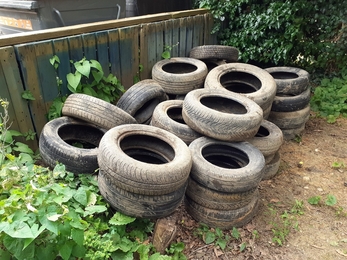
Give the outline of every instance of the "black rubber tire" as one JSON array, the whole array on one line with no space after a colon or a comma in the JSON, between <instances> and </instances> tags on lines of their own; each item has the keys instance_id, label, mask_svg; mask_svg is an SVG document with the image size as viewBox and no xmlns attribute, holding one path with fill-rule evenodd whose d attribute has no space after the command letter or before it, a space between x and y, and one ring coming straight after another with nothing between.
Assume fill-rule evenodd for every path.
<instances>
[{"instance_id":1,"label":"black rubber tire","mask_svg":"<svg viewBox=\"0 0 347 260\"><path fill-rule=\"evenodd\" d=\"M98 146L101 139L105 132L106 131L87 122L64 116L52 120L45 124L41 132L39 140L39 148L41 156L44 162L52 168L54 168L58 161L66 166L66 170L75 173L94 173L99 167L97 162ZM88 145L92 148L79 148L72 145L73 142L80 142Z\"/></svg>"},{"instance_id":2,"label":"black rubber tire","mask_svg":"<svg viewBox=\"0 0 347 260\"><path fill-rule=\"evenodd\" d=\"M203 46L198 46L191 49L189 55L189 57L202 60L207 59L211 59L224 60L228 62L234 62L238 61L239 55L239 51L237 48L229 46L219 45L201 45Z\"/></svg>"},{"instance_id":3,"label":"black rubber tire","mask_svg":"<svg viewBox=\"0 0 347 260\"><path fill-rule=\"evenodd\" d=\"M185 124L182 115L183 100L168 100L158 104L153 113L152 119L150 124L152 125L168 131L174 134L182 140L188 145L194 140L202 136L201 134L195 131Z\"/></svg>"},{"instance_id":4,"label":"black rubber tire","mask_svg":"<svg viewBox=\"0 0 347 260\"><path fill-rule=\"evenodd\" d=\"M256 148L247 142L225 142L206 137L202 137L193 141L189 146L192 156L193 163L190 175L193 179L205 187L221 192L239 193L251 190L257 187L262 178L263 173L262 171L265 165L265 160L263 154Z\"/></svg>"},{"instance_id":5,"label":"black rubber tire","mask_svg":"<svg viewBox=\"0 0 347 260\"><path fill-rule=\"evenodd\" d=\"M84 94L70 94L66 100L62 109L62 114L66 116L77 118L96 125L103 128L107 130L119 125L126 124L134 124L138 122L130 115L121 109L116 106L109 103L101 99L97 98Z\"/></svg>"},{"instance_id":6,"label":"black rubber tire","mask_svg":"<svg viewBox=\"0 0 347 260\"><path fill-rule=\"evenodd\" d=\"M301 126L306 123L309 119L310 115L310 104L304 108L303 109L291 112L281 112L271 111L269 115L268 120L272 122L277 125L280 129L288 129L297 128Z\"/></svg>"},{"instance_id":7,"label":"black rubber tire","mask_svg":"<svg viewBox=\"0 0 347 260\"><path fill-rule=\"evenodd\" d=\"M210 209L231 210L241 208L245 206L250 203L255 196L259 197L259 192L257 188L245 192L235 193L231 193L216 191L203 186L190 177L188 180L188 186L186 190L186 196L198 204L202 206Z\"/></svg>"},{"instance_id":8,"label":"black rubber tire","mask_svg":"<svg viewBox=\"0 0 347 260\"><path fill-rule=\"evenodd\" d=\"M273 158L270 162L265 165L264 170L263 179L261 180L268 180L272 178L276 175L278 174L278 172L280 165L281 159L280 161L280 156L279 152L276 152Z\"/></svg>"},{"instance_id":9,"label":"black rubber tire","mask_svg":"<svg viewBox=\"0 0 347 260\"><path fill-rule=\"evenodd\" d=\"M252 100L265 110L273 101L276 94L276 83L271 75L266 71L256 66L243 63L229 63L227 64L221 65L211 70L206 77L204 87L210 89L224 88L231 92L233 92L241 94Z\"/></svg>"},{"instance_id":10,"label":"black rubber tire","mask_svg":"<svg viewBox=\"0 0 347 260\"><path fill-rule=\"evenodd\" d=\"M138 123L142 124L149 120L151 117L155 108L159 103L168 99L168 97L162 87L155 81L150 79L146 79L138 82L132 86L121 96L116 105L116 106L120 108L135 118Z\"/></svg>"},{"instance_id":11,"label":"black rubber tire","mask_svg":"<svg viewBox=\"0 0 347 260\"><path fill-rule=\"evenodd\" d=\"M192 163L190 151L186 144L179 138L173 134L165 130L153 126L137 124L129 124L115 127L106 132L100 142L99 148L98 161L101 173L109 177L110 181L109 185L115 185L122 189L134 193L146 195L160 195L169 193L178 189L187 181Z\"/></svg>"},{"instance_id":12,"label":"black rubber tire","mask_svg":"<svg viewBox=\"0 0 347 260\"><path fill-rule=\"evenodd\" d=\"M98 175L98 184L101 194L110 205L115 209L128 216L140 218L161 218L169 215L174 212L181 203L184 197L185 191L187 186L186 183L181 187L179 189L167 194L149 196L151 195L142 195L134 193L129 192L109 183L108 181L108 177L104 175Z\"/></svg>"},{"instance_id":13,"label":"black rubber tire","mask_svg":"<svg viewBox=\"0 0 347 260\"><path fill-rule=\"evenodd\" d=\"M296 128L288 129L281 129L283 134L284 140L288 141L291 140L295 139L297 136L301 136L305 129L305 124L302 125Z\"/></svg>"},{"instance_id":14,"label":"black rubber tire","mask_svg":"<svg viewBox=\"0 0 347 260\"><path fill-rule=\"evenodd\" d=\"M297 111L303 109L309 104L311 95L310 88L307 88L305 91L297 95L276 95L272 104L272 106L271 111L282 112L290 112Z\"/></svg>"},{"instance_id":15,"label":"black rubber tire","mask_svg":"<svg viewBox=\"0 0 347 260\"><path fill-rule=\"evenodd\" d=\"M209 59L201 59L201 61L203 61L206 65L208 69L208 73L209 72L214 68L220 65L226 64L227 63L223 60Z\"/></svg>"},{"instance_id":16,"label":"black rubber tire","mask_svg":"<svg viewBox=\"0 0 347 260\"><path fill-rule=\"evenodd\" d=\"M183 103L182 115L184 122L194 130L202 134L219 140L230 141L243 141L254 136L257 132L263 119L263 111L255 102L241 95L227 91L223 89L200 89L189 92L186 96Z\"/></svg>"},{"instance_id":17,"label":"black rubber tire","mask_svg":"<svg viewBox=\"0 0 347 260\"><path fill-rule=\"evenodd\" d=\"M198 204L186 196L184 201L187 212L197 221L205 224L213 228L219 228L223 230L231 229L234 227L241 227L245 225L251 221L253 217L257 214L259 205L259 200L256 196L249 204L239 209L231 210L220 210L210 209L202 206Z\"/></svg>"},{"instance_id":18,"label":"black rubber tire","mask_svg":"<svg viewBox=\"0 0 347 260\"><path fill-rule=\"evenodd\" d=\"M176 95L186 94L192 90L199 88L202 88L208 71L207 67L205 63L197 59L181 57L177 57L175 58L167 59L159 61L153 66L152 71L152 78L160 84L166 93L171 94L178 94Z\"/></svg>"},{"instance_id":19,"label":"black rubber tire","mask_svg":"<svg viewBox=\"0 0 347 260\"><path fill-rule=\"evenodd\" d=\"M265 163L269 162L280 148L283 143L283 134L280 128L273 123L269 121L265 120L263 120L259 129L256 135L252 138L245 140L250 143L260 150L264 156L265 158Z\"/></svg>"},{"instance_id":20,"label":"black rubber tire","mask_svg":"<svg viewBox=\"0 0 347 260\"><path fill-rule=\"evenodd\" d=\"M301 93L306 90L309 86L309 80L310 76L308 72L302 69L294 67L272 67L264 69L269 72L274 79L276 83L277 89L277 94L297 95Z\"/></svg>"}]
</instances>

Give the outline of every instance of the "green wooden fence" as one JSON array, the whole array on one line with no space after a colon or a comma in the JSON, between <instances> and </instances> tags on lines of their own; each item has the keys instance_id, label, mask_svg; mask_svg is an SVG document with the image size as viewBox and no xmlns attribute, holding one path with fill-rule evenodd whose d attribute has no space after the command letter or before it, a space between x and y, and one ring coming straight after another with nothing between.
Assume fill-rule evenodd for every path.
<instances>
[{"instance_id":1,"label":"green wooden fence","mask_svg":"<svg viewBox=\"0 0 347 260\"><path fill-rule=\"evenodd\" d=\"M72 65L70 61L76 61L85 58L98 60L102 66L105 73L109 72L117 76L126 89L133 85L134 76L138 75L142 79L151 78L151 69L156 62L162 59L161 55L166 46L174 46L171 53L172 57L188 57L190 49L196 46L216 43L213 37L210 33L213 23L211 15L205 11L196 11L185 12L181 15L173 15L163 14L163 20L157 18L161 15L155 15L155 22L143 22L147 19L135 19L135 24L121 27L98 30L91 32L69 35L69 26L59 30L57 34L66 33L65 37L53 38L52 32L48 32L50 39L44 39L44 33L39 35L44 40L26 42L0 48L0 97L5 98L10 102L9 113L13 122L11 128L25 133L31 129L39 135L47 120L47 113L52 101L58 95L57 76L63 81L62 92L68 93L66 86L66 75L72 71ZM60 65L56 71L48 60L55 54L60 58ZM36 100L30 101L24 100L21 96L24 90L29 90ZM143 71L139 74L139 65L143 66ZM30 144L36 149L38 142ZM34 39L35 35L31 35L29 39ZM121 19L117 22L122 24Z\"/></svg>"}]
</instances>

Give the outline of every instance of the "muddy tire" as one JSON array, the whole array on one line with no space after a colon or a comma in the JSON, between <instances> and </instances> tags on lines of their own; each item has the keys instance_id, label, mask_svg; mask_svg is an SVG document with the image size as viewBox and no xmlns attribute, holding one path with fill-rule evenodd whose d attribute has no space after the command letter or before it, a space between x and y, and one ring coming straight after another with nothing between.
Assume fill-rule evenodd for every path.
<instances>
[{"instance_id":1,"label":"muddy tire","mask_svg":"<svg viewBox=\"0 0 347 260\"><path fill-rule=\"evenodd\" d=\"M101 174L108 177L109 181L108 185L115 185L120 188L130 192L145 195L160 195L172 192L180 188L187 181L192 163L190 151L186 144L179 138L173 134L165 130L152 126L136 124L130 124L113 128L106 132L100 142L99 148L98 161Z\"/></svg>"},{"instance_id":2,"label":"muddy tire","mask_svg":"<svg viewBox=\"0 0 347 260\"><path fill-rule=\"evenodd\" d=\"M262 170L265 165L265 160L263 154L256 148L252 145L246 142L225 142L206 137L202 137L193 141L189 146L192 156L193 163L190 175L193 179L205 187L214 190L222 192L237 193L248 191L257 187L262 178L263 173Z\"/></svg>"},{"instance_id":3,"label":"muddy tire","mask_svg":"<svg viewBox=\"0 0 347 260\"><path fill-rule=\"evenodd\" d=\"M168 131L169 132L174 134L181 139L188 145L194 140L202 136L201 134L195 131L188 126L184 121L182 115L183 100L169 100L160 103L156 107L153 113L152 119L150 124L152 125Z\"/></svg>"},{"instance_id":4,"label":"muddy tire","mask_svg":"<svg viewBox=\"0 0 347 260\"><path fill-rule=\"evenodd\" d=\"M170 215L181 203L184 197L185 191L187 185L185 184L177 190L167 194L159 195L142 195L134 193L129 192L109 183L108 181L108 177L104 175L98 175L98 183L99 189L101 194L112 207L126 215L139 218L161 218Z\"/></svg>"},{"instance_id":5,"label":"muddy tire","mask_svg":"<svg viewBox=\"0 0 347 260\"><path fill-rule=\"evenodd\" d=\"M205 80L204 87L210 89L224 88L231 92L241 94L257 103L264 110L269 107L273 101L276 94L276 83L271 75L266 71L256 66L242 63L229 63L227 64L221 65L211 70Z\"/></svg>"},{"instance_id":6,"label":"muddy tire","mask_svg":"<svg viewBox=\"0 0 347 260\"><path fill-rule=\"evenodd\" d=\"M254 136L257 132L260 125L263 119L263 111L255 102L239 94L229 92L222 89L200 89L189 92L184 99L182 112L183 120L194 130L202 134L219 140L230 141L243 141Z\"/></svg>"},{"instance_id":7,"label":"muddy tire","mask_svg":"<svg viewBox=\"0 0 347 260\"><path fill-rule=\"evenodd\" d=\"M271 111L269 115L268 120L272 122L277 125L280 129L291 129L300 127L308 121L310 116L310 105L309 105L304 108L303 109L291 112L281 112Z\"/></svg>"},{"instance_id":8,"label":"muddy tire","mask_svg":"<svg viewBox=\"0 0 347 260\"><path fill-rule=\"evenodd\" d=\"M192 48L189 54L189 57L201 60L211 59L220 60L224 60L228 62L234 62L238 60L239 56L239 52L237 48L229 46L217 45L202 45L204 46L199 46Z\"/></svg>"},{"instance_id":9,"label":"muddy tire","mask_svg":"<svg viewBox=\"0 0 347 260\"><path fill-rule=\"evenodd\" d=\"M66 166L66 170L75 173L94 173L99 166L97 161L98 147L100 141L105 132L106 131L86 122L65 116L54 119L45 124L40 135L39 142L39 148L41 156L44 162L52 168L59 162ZM86 148L79 148L72 145L76 142L83 144Z\"/></svg>"},{"instance_id":10,"label":"muddy tire","mask_svg":"<svg viewBox=\"0 0 347 260\"><path fill-rule=\"evenodd\" d=\"M276 95L273 102L272 106L271 111L282 112L291 112L301 110L308 106L308 105L310 101L310 87L303 92L297 95Z\"/></svg>"},{"instance_id":11,"label":"muddy tire","mask_svg":"<svg viewBox=\"0 0 347 260\"><path fill-rule=\"evenodd\" d=\"M309 73L303 69L292 67L272 67L264 69L271 74L274 79L276 83L277 89L277 94L297 95L305 91L309 86Z\"/></svg>"},{"instance_id":12,"label":"muddy tire","mask_svg":"<svg viewBox=\"0 0 347 260\"><path fill-rule=\"evenodd\" d=\"M288 141L291 140L295 139L297 136L301 136L305 129L305 124L302 125L296 128L290 129L281 129L283 134L284 140Z\"/></svg>"},{"instance_id":13,"label":"muddy tire","mask_svg":"<svg viewBox=\"0 0 347 260\"><path fill-rule=\"evenodd\" d=\"M119 125L126 124L134 124L138 122L130 115L118 107L98 98L83 94L70 94L64 104L62 111L63 115L72 117L77 118L96 125L103 128L107 130Z\"/></svg>"},{"instance_id":14,"label":"muddy tire","mask_svg":"<svg viewBox=\"0 0 347 260\"><path fill-rule=\"evenodd\" d=\"M139 82L130 87L120 98L116 105L116 106L120 108L135 118L138 123L142 124L149 120L152 116L153 112L155 108L159 103L168 99L168 97L162 87L155 81L150 79L146 79Z\"/></svg>"},{"instance_id":15,"label":"muddy tire","mask_svg":"<svg viewBox=\"0 0 347 260\"><path fill-rule=\"evenodd\" d=\"M257 133L253 138L246 140L246 141L250 143L260 150L264 156L265 158L265 163L267 163L272 159L275 154L280 148L283 143L283 134L280 128L273 123L269 121L265 120L263 120L259 129Z\"/></svg>"},{"instance_id":16,"label":"muddy tire","mask_svg":"<svg viewBox=\"0 0 347 260\"><path fill-rule=\"evenodd\" d=\"M259 198L259 193L257 188L245 192L235 193L229 193L217 191L205 187L197 182L193 179L189 178L188 182L188 186L186 190L186 196L200 205L207 208L213 209L228 210L232 210L244 207L245 206L250 203L254 196L258 196Z\"/></svg>"},{"instance_id":17,"label":"muddy tire","mask_svg":"<svg viewBox=\"0 0 347 260\"><path fill-rule=\"evenodd\" d=\"M280 165L280 156L279 152L276 152L273 158L270 162L265 165L264 169L264 173L262 181L263 180L268 180L272 178L276 175L277 175Z\"/></svg>"},{"instance_id":18,"label":"muddy tire","mask_svg":"<svg viewBox=\"0 0 347 260\"><path fill-rule=\"evenodd\" d=\"M210 227L223 229L224 230L231 229L234 227L241 227L250 222L255 215L258 211L259 203L259 199L255 196L250 203L243 207L238 209L232 210L220 210L210 209L202 206L197 203L186 196L185 199L185 206L187 211L196 221L204 223Z\"/></svg>"},{"instance_id":19,"label":"muddy tire","mask_svg":"<svg viewBox=\"0 0 347 260\"><path fill-rule=\"evenodd\" d=\"M207 67L205 63L197 59L180 57L158 61L152 68L152 79L158 82L162 87L166 93L171 94L178 94L176 95L186 94L192 90L203 87L204 81L208 72Z\"/></svg>"}]
</instances>

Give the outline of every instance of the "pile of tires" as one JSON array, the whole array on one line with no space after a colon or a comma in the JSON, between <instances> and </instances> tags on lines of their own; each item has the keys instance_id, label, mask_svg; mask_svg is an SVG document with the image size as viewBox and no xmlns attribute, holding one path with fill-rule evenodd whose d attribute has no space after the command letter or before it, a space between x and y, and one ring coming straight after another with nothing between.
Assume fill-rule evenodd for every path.
<instances>
[{"instance_id":1,"label":"pile of tires","mask_svg":"<svg viewBox=\"0 0 347 260\"><path fill-rule=\"evenodd\" d=\"M307 120L308 121L310 114L310 96L309 77L309 73L303 69L292 67L272 67L264 69L270 73L276 82L277 90L268 119L270 121L274 123L282 130L285 140L289 140L293 139L304 131Z\"/></svg>"},{"instance_id":2,"label":"pile of tires","mask_svg":"<svg viewBox=\"0 0 347 260\"><path fill-rule=\"evenodd\" d=\"M115 105L110 104L99 99L82 94L73 94L68 97L62 111L63 116L46 124L40 136L40 149L43 160L53 168L57 161L64 163L69 171L77 173L94 173L98 170L98 181L101 194L114 209L130 216L152 218L160 218L171 214L183 201L188 213L195 219L211 226L226 229L243 226L257 214L259 203L258 185L262 180L272 178L277 174L280 163L279 150L283 142L283 130L294 129L299 123L291 123L291 128L282 128L274 118L280 113L300 113L304 102L295 105L296 109L286 101L284 105L288 111L277 111L281 106L278 100L281 95L299 95L308 90L292 80L289 89L270 68L265 70L256 66L237 62L238 58L238 50L232 47L213 45L193 47L189 57L179 57L157 62L152 69L152 79L143 80L130 87L121 97ZM72 145L76 141L83 143L83 149Z\"/></svg>"}]
</instances>

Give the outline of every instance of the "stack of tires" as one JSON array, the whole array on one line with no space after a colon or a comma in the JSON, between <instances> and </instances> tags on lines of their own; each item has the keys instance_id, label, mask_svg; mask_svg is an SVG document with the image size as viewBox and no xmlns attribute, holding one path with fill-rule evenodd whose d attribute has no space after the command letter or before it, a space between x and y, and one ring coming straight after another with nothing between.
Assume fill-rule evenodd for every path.
<instances>
[{"instance_id":1,"label":"stack of tires","mask_svg":"<svg viewBox=\"0 0 347 260\"><path fill-rule=\"evenodd\" d=\"M310 96L309 77L309 73L303 69L292 67L273 67L265 69L265 70L272 75L276 83L277 89L276 93L268 119L275 124L282 130L285 140L289 140L293 139L304 131L306 122L308 121L310 114Z\"/></svg>"},{"instance_id":2,"label":"stack of tires","mask_svg":"<svg viewBox=\"0 0 347 260\"><path fill-rule=\"evenodd\" d=\"M100 192L113 208L127 215L136 217L159 218L169 215L179 206L184 198L187 210L195 219L211 226L225 229L245 225L257 212L259 201L258 186L261 180L273 177L277 171L280 160L278 151L283 141L283 134L276 125L267 120L276 94L276 82L269 72L252 65L237 63L238 55L237 49L225 46L200 46L192 50L189 58L179 57L157 62L152 69L152 79L143 80L135 84L126 91L114 106L99 99L82 94L73 94L68 97L62 111L64 117L51 121L45 125L40 138L40 150L43 158L52 168L57 161L64 163L68 170L78 173L92 173L99 169L98 180ZM72 145L77 141L83 143L83 149ZM207 67L209 62L214 62L216 67Z\"/></svg>"}]
</instances>

